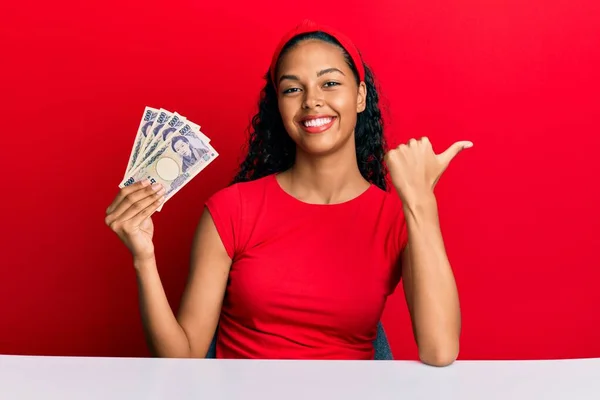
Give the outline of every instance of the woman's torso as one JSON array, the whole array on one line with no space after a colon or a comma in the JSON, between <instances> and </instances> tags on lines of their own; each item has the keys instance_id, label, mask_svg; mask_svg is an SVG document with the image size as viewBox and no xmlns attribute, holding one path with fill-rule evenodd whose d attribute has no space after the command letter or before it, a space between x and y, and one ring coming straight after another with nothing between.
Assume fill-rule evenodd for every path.
<instances>
[{"instance_id":1,"label":"woman's torso","mask_svg":"<svg viewBox=\"0 0 600 400\"><path fill-rule=\"evenodd\" d=\"M233 230L236 245L219 324L217 348L217 358L365 359L373 358L372 345L387 297L394 289L400 277L399 255L407 240L399 199L373 186L356 198L345 203L332 205L314 205L301 202L283 191L273 174L259 180L226 188L231 192L238 191L239 203Z\"/></svg>"}]
</instances>

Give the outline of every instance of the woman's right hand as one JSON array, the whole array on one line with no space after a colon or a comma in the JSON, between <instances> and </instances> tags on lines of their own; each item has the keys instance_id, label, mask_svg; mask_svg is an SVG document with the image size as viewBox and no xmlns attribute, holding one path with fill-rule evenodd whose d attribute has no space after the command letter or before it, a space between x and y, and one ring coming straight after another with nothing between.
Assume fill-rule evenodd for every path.
<instances>
[{"instance_id":1,"label":"woman's right hand","mask_svg":"<svg viewBox=\"0 0 600 400\"><path fill-rule=\"evenodd\" d=\"M131 252L135 260L144 260L154 257L154 248L152 240L154 230L151 216L163 202L165 190L160 184L150 185L150 181L146 180L132 184L121 189L116 197L106 211L105 223L117 234Z\"/></svg>"}]
</instances>

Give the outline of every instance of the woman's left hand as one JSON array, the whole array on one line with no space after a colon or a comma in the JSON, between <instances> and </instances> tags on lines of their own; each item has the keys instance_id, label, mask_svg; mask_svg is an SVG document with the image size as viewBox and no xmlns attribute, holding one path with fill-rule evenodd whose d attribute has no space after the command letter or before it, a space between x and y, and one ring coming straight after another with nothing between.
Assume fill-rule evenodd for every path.
<instances>
[{"instance_id":1,"label":"woman's left hand","mask_svg":"<svg viewBox=\"0 0 600 400\"><path fill-rule=\"evenodd\" d=\"M402 144L396 148L389 151L384 158L388 168L392 182L398 192L401 199L405 205L412 204L419 200L422 196L432 196L435 185L454 157L463 150L472 147L472 141L460 141L455 143L442 153L436 155L429 140L425 137L419 140L412 139L406 144Z\"/></svg>"}]
</instances>

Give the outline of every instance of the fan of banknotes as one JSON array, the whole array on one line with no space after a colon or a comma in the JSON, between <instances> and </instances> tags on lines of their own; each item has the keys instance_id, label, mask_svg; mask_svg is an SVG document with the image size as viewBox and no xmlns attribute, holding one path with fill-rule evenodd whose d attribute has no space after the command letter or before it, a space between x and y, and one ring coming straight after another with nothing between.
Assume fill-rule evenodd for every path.
<instances>
[{"instance_id":1,"label":"fan of banknotes","mask_svg":"<svg viewBox=\"0 0 600 400\"><path fill-rule=\"evenodd\" d=\"M200 126L188 120L180 114L160 108L146 107L139 125L128 163L125 175L119 186L121 188L142 180L147 179L152 183L160 183L165 189L165 200L157 211L161 211L165 203L218 156L217 152L210 144L210 139L200 131Z\"/></svg>"}]
</instances>

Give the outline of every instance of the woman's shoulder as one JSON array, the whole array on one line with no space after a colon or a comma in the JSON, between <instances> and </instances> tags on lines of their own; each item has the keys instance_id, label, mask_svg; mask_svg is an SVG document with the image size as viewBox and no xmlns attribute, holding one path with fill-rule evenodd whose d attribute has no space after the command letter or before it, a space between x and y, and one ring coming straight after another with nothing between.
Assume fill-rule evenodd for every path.
<instances>
[{"instance_id":1,"label":"woman's shoulder","mask_svg":"<svg viewBox=\"0 0 600 400\"><path fill-rule=\"evenodd\" d=\"M388 248L390 256L395 260L398 258L408 243L408 234L407 223L403 203L398 193L395 188L392 186L385 190L378 188L375 203L378 225L378 229L390 244Z\"/></svg>"},{"instance_id":2,"label":"woman's shoulder","mask_svg":"<svg viewBox=\"0 0 600 400\"><path fill-rule=\"evenodd\" d=\"M402 213L403 209L403 204L397 192L393 187L384 189L376 186L372 190L377 194L371 198L374 204L378 204L382 209L392 213Z\"/></svg>"},{"instance_id":3,"label":"woman's shoulder","mask_svg":"<svg viewBox=\"0 0 600 400\"><path fill-rule=\"evenodd\" d=\"M248 237L250 231L250 227L254 226L260 208L263 203L268 186L270 176L249 181L237 182L227 186L217 191L206 200L205 205L213 220L218 233L227 250L229 256L233 259L241 250Z\"/></svg>"},{"instance_id":4,"label":"woman's shoulder","mask_svg":"<svg viewBox=\"0 0 600 400\"><path fill-rule=\"evenodd\" d=\"M273 178L273 174L249 181L236 182L218 190L210 196L208 202L213 203L217 203L229 205L239 205L242 201L247 202L254 198L262 196L268 186L269 180Z\"/></svg>"}]
</instances>

